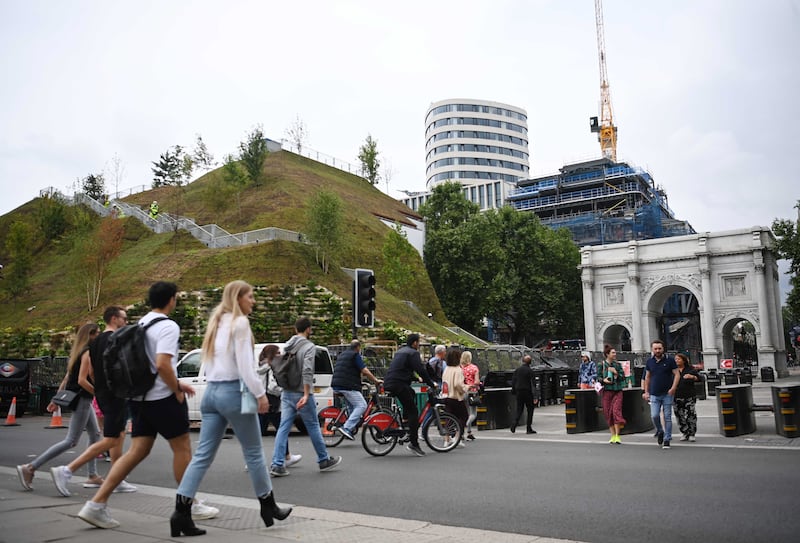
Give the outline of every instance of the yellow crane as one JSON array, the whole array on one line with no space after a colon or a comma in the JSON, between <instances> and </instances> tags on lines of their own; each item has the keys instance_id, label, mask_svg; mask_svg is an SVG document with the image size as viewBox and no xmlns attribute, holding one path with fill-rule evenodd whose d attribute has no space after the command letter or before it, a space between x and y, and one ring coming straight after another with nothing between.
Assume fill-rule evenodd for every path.
<instances>
[{"instance_id":1,"label":"yellow crane","mask_svg":"<svg viewBox=\"0 0 800 543\"><path fill-rule=\"evenodd\" d=\"M607 75L602 4L602 0L595 0L595 7L600 79L601 98L600 107L600 120L596 116L590 118L590 131L598 134L602 155L616 162L617 135L617 128L613 122L613 116L608 79Z\"/></svg>"}]
</instances>

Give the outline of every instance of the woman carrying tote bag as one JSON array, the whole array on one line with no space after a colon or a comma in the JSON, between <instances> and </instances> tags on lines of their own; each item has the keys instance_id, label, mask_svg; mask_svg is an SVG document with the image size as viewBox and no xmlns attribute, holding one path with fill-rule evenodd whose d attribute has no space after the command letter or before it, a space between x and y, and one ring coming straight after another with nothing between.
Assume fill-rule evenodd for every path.
<instances>
[{"instance_id":1,"label":"woman carrying tote bag","mask_svg":"<svg viewBox=\"0 0 800 543\"><path fill-rule=\"evenodd\" d=\"M197 529L191 517L191 505L200 483L213 461L228 424L232 427L241 447L255 493L260 503L261 517L267 527L273 526L275 518L283 521L291 512L291 508L279 508L275 501L263 451L257 413L242 413L242 386L256 398L258 413L266 413L269 407L264 385L257 373L254 352L254 341L248 318L255 304L253 289L247 282L236 280L225 286L220 304L212 311L202 346L202 358L206 365L207 388L201 402L201 426L198 446L177 490L175 510L170 520L172 538L183 535L192 536L206 534L205 530Z\"/></svg>"}]
</instances>

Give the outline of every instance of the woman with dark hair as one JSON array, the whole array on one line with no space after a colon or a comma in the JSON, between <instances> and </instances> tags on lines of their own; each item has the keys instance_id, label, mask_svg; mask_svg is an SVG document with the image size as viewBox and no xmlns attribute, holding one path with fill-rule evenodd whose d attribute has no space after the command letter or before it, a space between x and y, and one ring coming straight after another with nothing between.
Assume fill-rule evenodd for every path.
<instances>
[{"instance_id":1,"label":"woman with dark hair","mask_svg":"<svg viewBox=\"0 0 800 543\"><path fill-rule=\"evenodd\" d=\"M622 415L623 390L625 381L624 371L621 365L617 360L617 351L606 343L603 351L605 358L601 366L599 378L603 384L602 397L603 410L611 435L609 442L613 444L621 444L620 431L626 422Z\"/></svg>"},{"instance_id":2,"label":"woman with dark hair","mask_svg":"<svg viewBox=\"0 0 800 543\"><path fill-rule=\"evenodd\" d=\"M684 441L695 442L695 437L697 429L696 398L694 383L700 379L700 375L690 362L688 357L682 353L678 353L674 357L681 376L675 393L674 402L674 410L675 414L678 419L679 427L682 434L680 441Z\"/></svg>"},{"instance_id":3,"label":"woman with dark hair","mask_svg":"<svg viewBox=\"0 0 800 543\"><path fill-rule=\"evenodd\" d=\"M25 490L32 490L32 482L35 472L39 467L77 445L79 438L85 428L91 445L100 440L100 432L95 414L92 406L93 392L83 388L79 383L79 372L81 365L81 361L84 356L88 357L89 344L99 333L99 326L94 323L88 323L80 327L70 353L66 374L59 387L59 391L65 389L79 393L71 407L73 411L69 424L67 435L63 440L53 445L28 464L18 465L16 469L22 486ZM98 485L104 481L97 472L96 459L92 458L87 464L89 475L87 484ZM47 412L53 412L59 407L51 401L47 407Z\"/></svg>"},{"instance_id":4,"label":"woman with dark hair","mask_svg":"<svg viewBox=\"0 0 800 543\"><path fill-rule=\"evenodd\" d=\"M442 393L441 395L444 400L445 410L455 416L461 424L465 429L469 415L465 401L465 396L467 392L467 387L465 383L463 371L461 367L461 357L462 351L457 348L452 348L447 352L445 361L446 365L445 369L442 375ZM464 447L463 439L459 444Z\"/></svg>"},{"instance_id":5,"label":"woman with dark hair","mask_svg":"<svg viewBox=\"0 0 800 543\"><path fill-rule=\"evenodd\" d=\"M264 347L259 355L259 367L258 371L267 392L267 396L269 403L269 409L267 413L258 413L261 430L261 435L266 437L269 424L272 423L276 432L280 426L281 418L280 406L282 389L276 382L271 366L272 361L279 355L280 351L278 346L274 344L269 344ZM287 443L286 461L284 465L288 467L298 463L302 458L301 454L293 455L289 451Z\"/></svg>"}]
</instances>

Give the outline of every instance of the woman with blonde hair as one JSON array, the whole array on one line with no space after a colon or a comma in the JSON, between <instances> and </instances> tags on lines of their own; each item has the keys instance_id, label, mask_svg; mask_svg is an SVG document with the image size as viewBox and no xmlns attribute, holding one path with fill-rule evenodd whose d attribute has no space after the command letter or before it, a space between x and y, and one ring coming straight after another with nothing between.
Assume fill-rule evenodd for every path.
<instances>
[{"instance_id":1,"label":"woman with blonde hair","mask_svg":"<svg viewBox=\"0 0 800 543\"><path fill-rule=\"evenodd\" d=\"M81 434L85 428L88 435L90 444L97 442L101 437L96 417L92 405L93 394L79 385L79 377L80 361L82 357L89 349L89 344L99 333L99 326L94 323L88 323L80 327L70 353L66 374L59 387L59 391L66 389L79 393L74 403L71 407L73 411L69 424L67 435L63 440L53 445L28 464L20 465L16 467L20 482L25 490L33 490L32 481L36 470L42 465L77 445ZM89 484L96 485L102 483L103 479L98 475L95 457L86 464L89 475ZM59 407L51 401L47 407L47 412L53 412Z\"/></svg>"},{"instance_id":2,"label":"woman with blonde hair","mask_svg":"<svg viewBox=\"0 0 800 543\"><path fill-rule=\"evenodd\" d=\"M202 358L206 366L207 387L201 402L202 421L198 446L182 478L176 494L176 508L170 520L172 538L183 535L192 536L206 534L205 530L197 529L191 517L191 505L200 483L214 459L228 425L232 426L235 436L239 440L250 478L261 507L261 516L266 526L272 526L275 518L283 521L290 513L292 508L279 508L275 501L263 451L257 413L243 414L241 408L242 386L246 388L257 400L259 413L266 413L269 407L264 385L257 373L254 352L254 341L248 318L255 304L253 289L248 283L238 280L227 284L224 289L221 303L212 311L202 346Z\"/></svg>"}]
</instances>

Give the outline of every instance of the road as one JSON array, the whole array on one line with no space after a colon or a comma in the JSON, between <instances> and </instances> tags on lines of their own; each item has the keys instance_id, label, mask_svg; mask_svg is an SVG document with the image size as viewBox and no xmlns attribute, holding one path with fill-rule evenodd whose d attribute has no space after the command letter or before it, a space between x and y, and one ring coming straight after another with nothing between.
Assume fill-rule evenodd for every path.
<instances>
[{"instance_id":1,"label":"road","mask_svg":"<svg viewBox=\"0 0 800 543\"><path fill-rule=\"evenodd\" d=\"M374 458L365 453L359 442L346 442L331 452L344 456L344 463L337 472L319 473L308 437L292 434L290 450L304 454L303 462L292 468L290 477L273 479L278 501L314 507L510 532L594 542L639 542L653 538L661 542L710 541L795 541L798 537L793 522L800 486L800 448L735 448L697 444L674 447L666 452L647 440L616 446L537 436L512 436L506 431L479 432L477 441L447 454L430 453L419 459L399 447L385 458ZM65 430L42 430L46 418L25 418L22 428L0 428L0 465L12 466L41 451L65 434ZM200 490L249 498L252 492L236 439L223 441L216 461ZM170 448L159 438L151 456L129 477L130 482L171 487ZM36 491L56 493L53 487L39 482ZM273 437L265 437L264 446L269 461ZM72 451L62 457L64 464L74 457ZM49 477L43 469L36 479Z\"/></svg>"}]
</instances>

